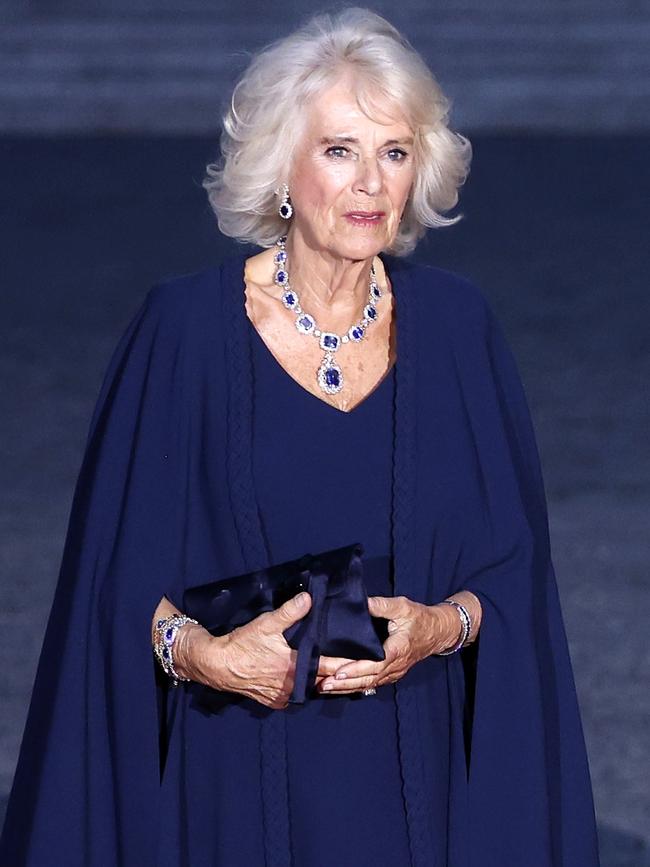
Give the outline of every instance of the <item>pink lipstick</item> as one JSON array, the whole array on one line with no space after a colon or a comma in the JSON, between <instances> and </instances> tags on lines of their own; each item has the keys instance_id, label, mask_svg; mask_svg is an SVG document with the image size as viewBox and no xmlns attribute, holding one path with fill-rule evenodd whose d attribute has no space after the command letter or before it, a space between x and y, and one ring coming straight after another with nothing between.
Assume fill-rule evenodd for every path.
<instances>
[{"instance_id":1,"label":"pink lipstick","mask_svg":"<svg viewBox=\"0 0 650 867\"><path fill-rule=\"evenodd\" d=\"M353 211L345 214L345 218L354 225L363 226L375 225L381 222L385 216L385 212L377 211Z\"/></svg>"}]
</instances>

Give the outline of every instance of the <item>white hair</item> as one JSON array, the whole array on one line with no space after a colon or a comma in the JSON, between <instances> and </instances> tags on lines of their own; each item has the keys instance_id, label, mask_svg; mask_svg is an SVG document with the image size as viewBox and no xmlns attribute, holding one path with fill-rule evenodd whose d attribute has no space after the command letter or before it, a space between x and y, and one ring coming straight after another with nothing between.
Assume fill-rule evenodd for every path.
<instances>
[{"instance_id":1,"label":"white hair","mask_svg":"<svg viewBox=\"0 0 650 867\"><path fill-rule=\"evenodd\" d=\"M386 252L400 257L410 254L428 227L440 227L457 223L463 215L448 218L440 215L458 203L458 189L467 179L473 150L469 139L447 127L450 104L427 65L405 37L383 17L364 7L349 7L333 14L317 14L289 35L271 43L256 53L234 88L220 138L221 156L219 163L208 163L203 184L221 232L242 242L270 248L291 224L279 217L276 191L289 175L292 157L303 132L307 112L303 110L318 94L336 82L344 70L352 69L355 95L361 109L369 118L377 111L385 115L390 106L397 106L414 132L415 179L396 237Z\"/></svg>"}]
</instances>

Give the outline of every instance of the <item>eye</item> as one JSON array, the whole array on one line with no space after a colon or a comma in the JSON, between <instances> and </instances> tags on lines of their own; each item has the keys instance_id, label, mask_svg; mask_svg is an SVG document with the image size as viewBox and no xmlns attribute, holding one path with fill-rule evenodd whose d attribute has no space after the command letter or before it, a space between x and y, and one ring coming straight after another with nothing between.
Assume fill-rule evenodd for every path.
<instances>
[{"instance_id":1,"label":"eye","mask_svg":"<svg viewBox=\"0 0 650 867\"><path fill-rule=\"evenodd\" d=\"M401 162L405 160L408 155L405 151L399 148L395 148L388 152L391 154L395 154L395 153L400 155L399 159L391 159L391 161L397 162Z\"/></svg>"},{"instance_id":2,"label":"eye","mask_svg":"<svg viewBox=\"0 0 650 867\"><path fill-rule=\"evenodd\" d=\"M326 154L331 155L335 158L339 158L339 154L331 154L331 152L336 151L343 151L348 152L348 149L343 146L329 146L325 152Z\"/></svg>"}]
</instances>

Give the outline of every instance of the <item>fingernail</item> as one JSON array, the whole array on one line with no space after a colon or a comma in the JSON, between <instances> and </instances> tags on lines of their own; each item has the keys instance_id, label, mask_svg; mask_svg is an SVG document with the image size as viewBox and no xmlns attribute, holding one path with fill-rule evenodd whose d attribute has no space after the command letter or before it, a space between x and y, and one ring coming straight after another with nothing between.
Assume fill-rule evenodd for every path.
<instances>
[{"instance_id":1,"label":"fingernail","mask_svg":"<svg viewBox=\"0 0 650 867\"><path fill-rule=\"evenodd\" d=\"M307 598L307 592L301 592L294 597L294 602L299 608L306 602Z\"/></svg>"},{"instance_id":2,"label":"fingernail","mask_svg":"<svg viewBox=\"0 0 650 867\"><path fill-rule=\"evenodd\" d=\"M336 679L343 679L347 678L347 673L345 672L339 672L335 675Z\"/></svg>"},{"instance_id":3,"label":"fingernail","mask_svg":"<svg viewBox=\"0 0 650 867\"><path fill-rule=\"evenodd\" d=\"M323 690L332 690L333 688L333 684L331 683L325 683L323 686Z\"/></svg>"}]
</instances>

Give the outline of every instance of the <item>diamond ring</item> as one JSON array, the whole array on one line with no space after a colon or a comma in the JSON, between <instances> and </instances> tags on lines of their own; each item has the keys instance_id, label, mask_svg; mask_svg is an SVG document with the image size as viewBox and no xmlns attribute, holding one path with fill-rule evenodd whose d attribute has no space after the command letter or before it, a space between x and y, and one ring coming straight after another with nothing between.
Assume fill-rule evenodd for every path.
<instances>
[{"instance_id":1,"label":"diamond ring","mask_svg":"<svg viewBox=\"0 0 650 867\"><path fill-rule=\"evenodd\" d=\"M368 696L375 695L377 690L373 687L369 688L367 688L363 690L363 694L364 696Z\"/></svg>"}]
</instances>

